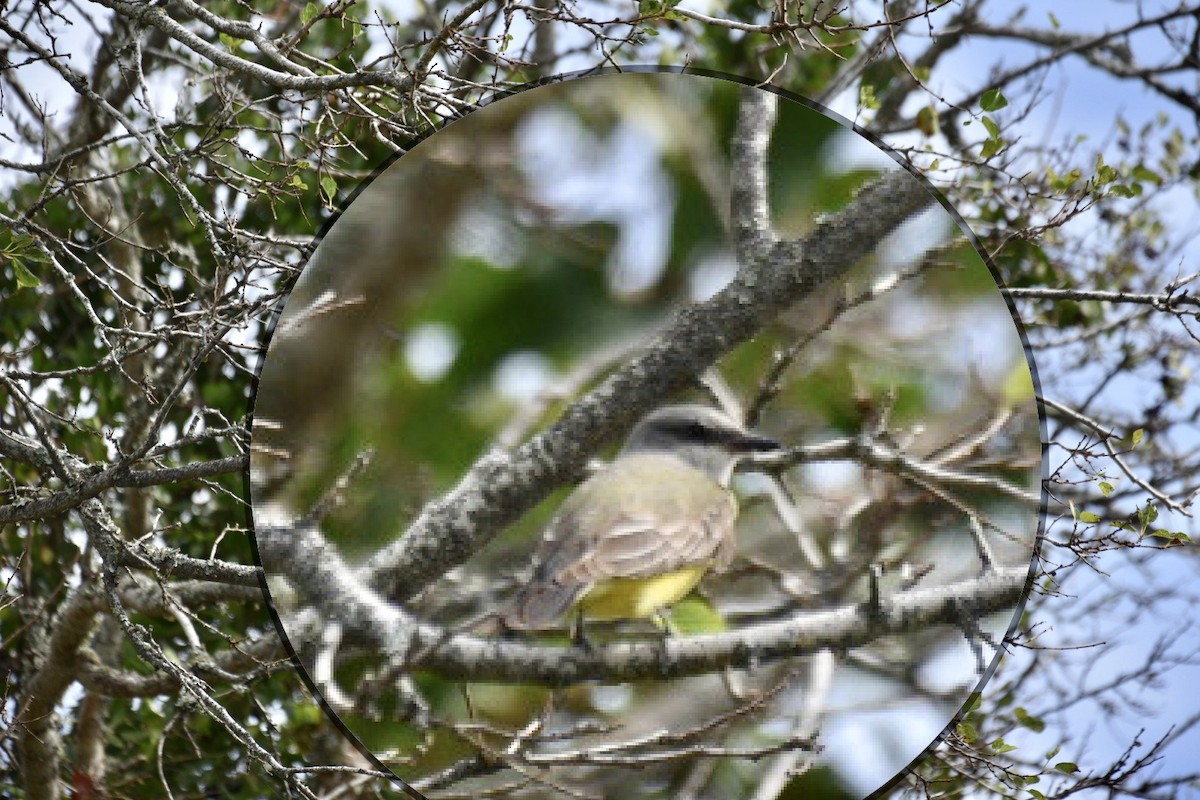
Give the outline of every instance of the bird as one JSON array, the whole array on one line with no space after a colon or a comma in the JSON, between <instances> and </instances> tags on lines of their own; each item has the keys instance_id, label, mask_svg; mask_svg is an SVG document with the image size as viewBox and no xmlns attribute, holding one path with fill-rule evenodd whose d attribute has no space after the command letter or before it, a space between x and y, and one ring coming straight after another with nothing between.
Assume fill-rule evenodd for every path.
<instances>
[{"instance_id":1,"label":"bird","mask_svg":"<svg viewBox=\"0 0 1200 800\"><path fill-rule=\"evenodd\" d=\"M500 618L506 628L518 630L535 630L553 627L570 611L576 611L576 634L581 637L583 620L605 621L647 618L665 624L664 612L690 592L710 569L724 570L734 556L738 501L729 486L737 462L748 454L780 450L779 442L746 429L718 409L698 404L666 405L645 416L633 429L613 461L579 485L558 508L536 550L532 577L517 593Z\"/></svg>"}]
</instances>

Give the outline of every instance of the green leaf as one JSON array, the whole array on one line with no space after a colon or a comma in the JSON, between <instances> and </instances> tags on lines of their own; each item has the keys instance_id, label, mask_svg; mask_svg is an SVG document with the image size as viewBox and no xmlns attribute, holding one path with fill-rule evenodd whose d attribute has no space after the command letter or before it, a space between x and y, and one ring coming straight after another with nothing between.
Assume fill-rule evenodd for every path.
<instances>
[{"instance_id":1,"label":"green leaf","mask_svg":"<svg viewBox=\"0 0 1200 800\"><path fill-rule=\"evenodd\" d=\"M1061 25L1060 21L1058 19L1052 12L1048 12L1048 17L1052 27L1056 30L1060 29Z\"/></svg>"},{"instance_id":2,"label":"green leaf","mask_svg":"<svg viewBox=\"0 0 1200 800\"><path fill-rule=\"evenodd\" d=\"M1160 186L1163 181L1161 175L1155 171L1141 164L1138 164L1132 168L1132 176L1139 181L1150 182Z\"/></svg>"},{"instance_id":3,"label":"green leaf","mask_svg":"<svg viewBox=\"0 0 1200 800\"><path fill-rule=\"evenodd\" d=\"M692 595L685 598L677 603L670 609L669 622L673 631L685 635L690 635L721 632L728 629L724 618L712 604L700 597Z\"/></svg>"},{"instance_id":4,"label":"green leaf","mask_svg":"<svg viewBox=\"0 0 1200 800\"><path fill-rule=\"evenodd\" d=\"M1079 521L1086 523L1096 523L1101 521L1101 517L1097 514L1093 512L1084 511L1079 513L1078 517Z\"/></svg>"},{"instance_id":5,"label":"green leaf","mask_svg":"<svg viewBox=\"0 0 1200 800\"><path fill-rule=\"evenodd\" d=\"M301 12L301 20L302 24L307 25L315 19L321 12L321 8L317 3L309 2L304 7Z\"/></svg>"},{"instance_id":6,"label":"green leaf","mask_svg":"<svg viewBox=\"0 0 1200 800\"><path fill-rule=\"evenodd\" d=\"M1008 100L999 89L992 89L985 92L982 96L980 102L980 107L987 112L994 112L1000 110L1008 105Z\"/></svg>"},{"instance_id":7,"label":"green leaf","mask_svg":"<svg viewBox=\"0 0 1200 800\"><path fill-rule=\"evenodd\" d=\"M299 175L294 175L289 184L302 190L307 190L308 186Z\"/></svg>"},{"instance_id":8,"label":"green leaf","mask_svg":"<svg viewBox=\"0 0 1200 800\"><path fill-rule=\"evenodd\" d=\"M332 201L336 198L337 192L337 181L332 175L326 174L320 178L320 185L327 198Z\"/></svg>"},{"instance_id":9,"label":"green leaf","mask_svg":"<svg viewBox=\"0 0 1200 800\"><path fill-rule=\"evenodd\" d=\"M1031 715L1022 707L1017 707L1014 711L1014 715L1017 722L1024 727L1039 733L1043 731L1046 726L1045 722L1038 718Z\"/></svg>"},{"instance_id":10,"label":"green leaf","mask_svg":"<svg viewBox=\"0 0 1200 800\"><path fill-rule=\"evenodd\" d=\"M1096 177L1097 185L1105 185L1113 182L1117 180L1119 176L1116 170L1110 166L1106 165L1100 165L1097 170Z\"/></svg>"},{"instance_id":11,"label":"green leaf","mask_svg":"<svg viewBox=\"0 0 1200 800\"><path fill-rule=\"evenodd\" d=\"M1003 147L1004 141L1000 139L990 138L985 141L981 150L981 158L986 159L996 154Z\"/></svg>"},{"instance_id":12,"label":"green leaf","mask_svg":"<svg viewBox=\"0 0 1200 800\"><path fill-rule=\"evenodd\" d=\"M1131 440L1134 447L1138 446L1143 441L1145 434L1145 430L1140 428L1132 432Z\"/></svg>"},{"instance_id":13,"label":"green leaf","mask_svg":"<svg viewBox=\"0 0 1200 800\"><path fill-rule=\"evenodd\" d=\"M959 736L967 743L974 743L978 738L978 733L975 727L970 722L962 721L958 723L956 730Z\"/></svg>"},{"instance_id":14,"label":"green leaf","mask_svg":"<svg viewBox=\"0 0 1200 800\"><path fill-rule=\"evenodd\" d=\"M1077 168L1072 170L1062 177L1057 177L1052 180L1052 187L1055 191L1064 192L1072 188L1081 178L1083 173Z\"/></svg>"},{"instance_id":15,"label":"green leaf","mask_svg":"<svg viewBox=\"0 0 1200 800\"><path fill-rule=\"evenodd\" d=\"M237 51L241 46L244 40L225 33L220 33L218 37L220 42L226 46L231 51Z\"/></svg>"},{"instance_id":16,"label":"green leaf","mask_svg":"<svg viewBox=\"0 0 1200 800\"><path fill-rule=\"evenodd\" d=\"M982 123L987 130L991 138L999 138L1000 126L990 117L986 115L982 117Z\"/></svg>"},{"instance_id":17,"label":"green leaf","mask_svg":"<svg viewBox=\"0 0 1200 800\"><path fill-rule=\"evenodd\" d=\"M1039 800L1044 800L1045 795L1039 791L1034 789L1030 789L1028 790L1031 795Z\"/></svg>"},{"instance_id":18,"label":"green leaf","mask_svg":"<svg viewBox=\"0 0 1200 800\"><path fill-rule=\"evenodd\" d=\"M916 120L916 127L926 136L933 136L938 132L939 128L938 120L936 112L932 105L927 105L918 112Z\"/></svg>"},{"instance_id":19,"label":"green leaf","mask_svg":"<svg viewBox=\"0 0 1200 800\"><path fill-rule=\"evenodd\" d=\"M860 86L859 99L859 103L862 108L870 110L875 110L879 108L880 104L875 94L874 86L865 83Z\"/></svg>"},{"instance_id":20,"label":"green leaf","mask_svg":"<svg viewBox=\"0 0 1200 800\"><path fill-rule=\"evenodd\" d=\"M1004 738L997 738L990 746L993 751L999 753L1009 752L1018 749L1017 746L1009 744L1002 739Z\"/></svg>"},{"instance_id":21,"label":"green leaf","mask_svg":"<svg viewBox=\"0 0 1200 800\"><path fill-rule=\"evenodd\" d=\"M1113 494L1114 490L1114 486L1110 483L1106 481L1101 481L1099 484L1099 488L1102 493L1105 497L1109 497Z\"/></svg>"},{"instance_id":22,"label":"green leaf","mask_svg":"<svg viewBox=\"0 0 1200 800\"><path fill-rule=\"evenodd\" d=\"M19 288L33 288L40 285L40 281L38 277L28 270L20 260L14 258L9 260L13 268L17 284Z\"/></svg>"},{"instance_id":23,"label":"green leaf","mask_svg":"<svg viewBox=\"0 0 1200 800\"><path fill-rule=\"evenodd\" d=\"M1185 533L1180 531L1174 532L1163 530L1153 530L1148 534L1153 537L1166 539L1173 543L1186 544L1191 542L1190 537Z\"/></svg>"},{"instance_id":24,"label":"green leaf","mask_svg":"<svg viewBox=\"0 0 1200 800\"><path fill-rule=\"evenodd\" d=\"M653 16L661 14L666 6L663 0L639 0L638 7L640 16Z\"/></svg>"},{"instance_id":25,"label":"green leaf","mask_svg":"<svg viewBox=\"0 0 1200 800\"><path fill-rule=\"evenodd\" d=\"M1077 765L1072 762L1058 762L1054 767L1056 770L1065 774L1072 774L1080 771Z\"/></svg>"}]
</instances>

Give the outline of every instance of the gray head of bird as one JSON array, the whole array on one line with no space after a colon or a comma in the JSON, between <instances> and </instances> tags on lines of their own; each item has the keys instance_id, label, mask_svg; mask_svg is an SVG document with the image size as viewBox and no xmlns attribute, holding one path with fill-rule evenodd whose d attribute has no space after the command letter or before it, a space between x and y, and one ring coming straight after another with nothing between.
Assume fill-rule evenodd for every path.
<instances>
[{"instance_id":1,"label":"gray head of bird","mask_svg":"<svg viewBox=\"0 0 1200 800\"><path fill-rule=\"evenodd\" d=\"M722 485L727 485L738 460L751 453L781 450L781 445L772 439L748 430L723 413L711 407L690 404L665 406L644 417L631 432L618 457L644 453L658 452L673 455L706 474Z\"/></svg>"}]
</instances>

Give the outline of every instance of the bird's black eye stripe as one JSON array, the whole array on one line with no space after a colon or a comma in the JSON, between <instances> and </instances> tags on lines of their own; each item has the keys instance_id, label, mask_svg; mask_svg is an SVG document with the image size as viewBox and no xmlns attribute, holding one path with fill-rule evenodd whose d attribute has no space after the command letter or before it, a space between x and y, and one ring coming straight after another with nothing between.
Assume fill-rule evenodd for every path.
<instances>
[{"instance_id":1,"label":"bird's black eye stripe","mask_svg":"<svg viewBox=\"0 0 1200 800\"><path fill-rule=\"evenodd\" d=\"M731 443L739 441L742 437L737 431L720 428L716 428L694 420L673 420L662 426L663 432L688 441L707 444Z\"/></svg>"},{"instance_id":2,"label":"bird's black eye stripe","mask_svg":"<svg viewBox=\"0 0 1200 800\"><path fill-rule=\"evenodd\" d=\"M723 433L694 420L671 420L660 423L658 427L661 432L682 439L698 442L711 442L720 440L718 435Z\"/></svg>"}]
</instances>

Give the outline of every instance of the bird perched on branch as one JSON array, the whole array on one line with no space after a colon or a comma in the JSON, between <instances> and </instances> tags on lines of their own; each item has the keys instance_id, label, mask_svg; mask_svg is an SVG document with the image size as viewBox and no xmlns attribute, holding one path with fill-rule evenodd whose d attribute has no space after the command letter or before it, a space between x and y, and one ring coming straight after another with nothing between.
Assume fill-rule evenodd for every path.
<instances>
[{"instance_id":1,"label":"bird perched on branch","mask_svg":"<svg viewBox=\"0 0 1200 800\"><path fill-rule=\"evenodd\" d=\"M750 453L779 450L779 443L747 430L716 409L698 405L674 405L659 409L640 420L613 462L581 484L562 504L537 549L533 576L501 617L507 628L536 629L550 627L574 608L580 621L654 618L689 593L709 569L725 569L735 552L735 525L739 503L728 486L738 459Z\"/></svg>"}]
</instances>

